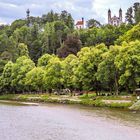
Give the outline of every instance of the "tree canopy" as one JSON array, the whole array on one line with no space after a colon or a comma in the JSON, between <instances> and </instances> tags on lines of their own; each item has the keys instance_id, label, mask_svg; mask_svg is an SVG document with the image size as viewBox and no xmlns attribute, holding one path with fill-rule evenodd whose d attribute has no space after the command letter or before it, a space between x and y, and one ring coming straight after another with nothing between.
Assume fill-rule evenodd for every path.
<instances>
[{"instance_id":1,"label":"tree canopy","mask_svg":"<svg viewBox=\"0 0 140 140\"><path fill-rule=\"evenodd\" d=\"M54 90L58 91L64 88L69 88L71 91L76 90L85 90L87 91L94 90L98 93L102 90L106 90L117 95L123 90L126 90L132 93L140 84L140 56L139 58L140 50L140 22L139 18L140 4L136 3L128 9L126 15L127 23L123 23L119 26L105 25L100 25L100 23L94 19L88 21L88 28L82 29L74 29L74 21L70 13L64 10L60 13L56 13L51 10L49 13L44 14L40 17L29 17L30 24L27 24L27 19L20 19L15 21L10 25L1 25L0 28L0 93L5 93L9 92L13 93L18 92L50 92Z\"/></svg>"}]
</instances>

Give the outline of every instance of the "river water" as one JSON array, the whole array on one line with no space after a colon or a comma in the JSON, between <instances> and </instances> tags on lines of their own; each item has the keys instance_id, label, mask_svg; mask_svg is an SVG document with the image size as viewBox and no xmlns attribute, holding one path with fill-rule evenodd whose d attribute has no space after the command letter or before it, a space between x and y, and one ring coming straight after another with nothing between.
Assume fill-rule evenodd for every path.
<instances>
[{"instance_id":1,"label":"river water","mask_svg":"<svg viewBox=\"0 0 140 140\"><path fill-rule=\"evenodd\" d=\"M46 105L41 104L38 106L29 106L10 104L4 104L0 103L0 140L140 140L140 113L132 112L123 110L113 109L87 107L75 105L71 105L45 104Z\"/></svg>"}]
</instances>

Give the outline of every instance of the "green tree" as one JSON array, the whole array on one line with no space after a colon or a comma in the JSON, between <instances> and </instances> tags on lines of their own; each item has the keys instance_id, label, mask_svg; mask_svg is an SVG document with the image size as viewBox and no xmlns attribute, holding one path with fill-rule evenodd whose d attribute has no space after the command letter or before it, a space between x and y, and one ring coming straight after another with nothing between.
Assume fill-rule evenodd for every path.
<instances>
[{"instance_id":1,"label":"green tree","mask_svg":"<svg viewBox=\"0 0 140 140\"><path fill-rule=\"evenodd\" d=\"M137 25L140 21L140 5L137 11L136 10L135 21Z\"/></svg>"},{"instance_id":2,"label":"green tree","mask_svg":"<svg viewBox=\"0 0 140 140\"><path fill-rule=\"evenodd\" d=\"M64 22L66 26L70 28L71 29L75 28L74 27L74 21L70 13L69 13L65 10L61 12L60 16L60 20Z\"/></svg>"},{"instance_id":3,"label":"green tree","mask_svg":"<svg viewBox=\"0 0 140 140\"><path fill-rule=\"evenodd\" d=\"M36 23L31 26L33 27L30 27L30 31L29 38L27 42L29 53L30 58L31 58L36 64L38 60L42 54L42 48L41 47L43 43L41 41L41 36L42 38L40 31L39 25Z\"/></svg>"},{"instance_id":4,"label":"green tree","mask_svg":"<svg viewBox=\"0 0 140 140\"><path fill-rule=\"evenodd\" d=\"M54 21L56 22L48 23L46 25L45 30L43 34L42 41L43 43L42 48L42 52L43 54L47 53L52 54L56 54L58 48L60 48L60 46L64 43L62 42L66 39L68 32L69 34L69 30L68 27L63 23L65 22L59 21Z\"/></svg>"},{"instance_id":5,"label":"green tree","mask_svg":"<svg viewBox=\"0 0 140 140\"><path fill-rule=\"evenodd\" d=\"M74 85L73 81L74 69L73 71L76 61L77 63L77 57L75 55L71 54L65 58L62 62L62 74L64 86L66 88L68 88L72 91L74 89Z\"/></svg>"},{"instance_id":6,"label":"green tree","mask_svg":"<svg viewBox=\"0 0 140 140\"><path fill-rule=\"evenodd\" d=\"M95 27L88 29L84 29L77 32L78 35L76 36L79 36L81 41L84 47L85 46L89 46L96 45L102 43L103 43L107 46L109 47L110 45L114 45L115 42L119 37L120 36L124 35L128 30L132 28L132 25L128 24L129 25L123 24L119 25L121 26L115 27L117 26L107 25L102 26L99 28Z\"/></svg>"},{"instance_id":7,"label":"green tree","mask_svg":"<svg viewBox=\"0 0 140 140\"><path fill-rule=\"evenodd\" d=\"M66 40L65 39L63 46L62 44L61 48L59 48L57 52L58 56L64 58L68 56L70 54L74 54L75 56L80 49L82 44L81 43L81 42L78 37L74 36L68 36Z\"/></svg>"},{"instance_id":8,"label":"green tree","mask_svg":"<svg viewBox=\"0 0 140 140\"><path fill-rule=\"evenodd\" d=\"M75 83L79 82L78 86L81 86L83 90L93 90L93 89L97 91L95 92L98 92L100 87L99 82L97 79L97 72L99 63L102 61L101 53L102 54L108 50L106 46L104 44L100 44L95 47L87 48L88 47L82 48L80 52L78 52L78 56L79 60L78 65L74 70L75 78L74 76Z\"/></svg>"},{"instance_id":9,"label":"green tree","mask_svg":"<svg viewBox=\"0 0 140 140\"><path fill-rule=\"evenodd\" d=\"M12 32L12 33L18 28L20 28L26 25L26 21L21 19L17 20L16 20L13 22L12 23L10 27L10 28Z\"/></svg>"},{"instance_id":10,"label":"green tree","mask_svg":"<svg viewBox=\"0 0 140 140\"><path fill-rule=\"evenodd\" d=\"M140 23L138 24L131 29L127 31L124 35L121 36L116 40L116 44L120 44L119 45L124 41L128 42L138 40L140 40Z\"/></svg>"},{"instance_id":11,"label":"green tree","mask_svg":"<svg viewBox=\"0 0 140 140\"><path fill-rule=\"evenodd\" d=\"M43 90L43 82L44 84L43 80L45 71L40 67L36 67L34 68L26 74L25 83L25 84L28 88L29 91L33 91L42 92Z\"/></svg>"},{"instance_id":12,"label":"green tree","mask_svg":"<svg viewBox=\"0 0 140 140\"><path fill-rule=\"evenodd\" d=\"M91 19L87 21L87 26L88 28L99 27L101 26L100 22L94 19Z\"/></svg>"},{"instance_id":13,"label":"green tree","mask_svg":"<svg viewBox=\"0 0 140 140\"><path fill-rule=\"evenodd\" d=\"M55 21L54 23L54 27L56 36L57 44L56 44L59 48L61 46L64 40L66 40L67 35L70 31L70 29L66 26L64 22L60 21Z\"/></svg>"},{"instance_id":14,"label":"green tree","mask_svg":"<svg viewBox=\"0 0 140 140\"><path fill-rule=\"evenodd\" d=\"M62 64L60 63L62 63L59 58L55 57L51 59L46 67L44 79L44 88L50 92L52 91L52 89L58 90L58 93L62 87L63 83L63 80L61 72L62 68Z\"/></svg>"},{"instance_id":15,"label":"green tree","mask_svg":"<svg viewBox=\"0 0 140 140\"><path fill-rule=\"evenodd\" d=\"M126 20L129 24L133 24L133 8L131 6L129 9L128 7L125 18Z\"/></svg>"},{"instance_id":16,"label":"green tree","mask_svg":"<svg viewBox=\"0 0 140 140\"><path fill-rule=\"evenodd\" d=\"M33 61L27 57L25 56L21 56L23 57L19 57L16 61L17 62L13 65L12 74L12 80L11 84L15 89L15 91L24 92L26 89L27 91L25 84L25 77L27 73L35 67L35 65Z\"/></svg>"},{"instance_id":17,"label":"green tree","mask_svg":"<svg viewBox=\"0 0 140 140\"><path fill-rule=\"evenodd\" d=\"M109 90L107 89L109 89L111 94L114 90L115 91L115 95L118 95L119 93L119 70L116 66L115 64L115 60L118 54L119 54L120 46L111 46L108 52L107 52L102 55L102 59L103 59L101 63L99 64L97 74L97 79L101 82L102 86L102 88Z\"/></svg>"},{"instance_id":18,"label":"green tree","mask_svg":"<svg viewBox=\"0 0 140 140\"><path fill-rule=\"evenodd\" d=\"M41 17L42 21L42 23L45 24L48 22L53 22L58 20L59 18L58 14L53 12L53 10L52 10L46 14L42 15L42 19Z\"/></svg>"},{"instance_id":19,"label":"green tree","mask_svg":"<svg viewBox=\"0 0 140 140\"><path fill-rule=\"evenodd\" d=\"M40 58L38 60L38 66L40 67L44 66L42 67L46 67L48 64L50 60L51 59L53 59L51 58L56 56L54 56L49 54L45 54Z\"/></svg>"},{"instance_id":20,"label":"green tree","mask_svg":"<svg viewBox=\"0 0 140 140\"><path fill-rule=\"evenodd\" d=\"M92 86L90 85L89 84L91 81L91 77L90 80L90 81L86 79L88 79L89 78L89 74L87 68L87 67L92 60L90 59L92 58L88 59L90 55L91 56L92 56L91 53L91 48L87 47L82 48L78 53L77 56L78 58L76 62L74 63L73 72L74 73L72 77L72 82L73 80L74 86L77 90L78 89L82 90L87 88L89 90L89 87L88 88L87 85L88 83L88 87L89 86ZM93 77L94 73L93 72L91 76L92 78ZM86 83L86 87L84 87L84 83ZM88 61L88 62L85 61L89 60Z\"/></svg>"},{"instance_id":21,"label":"green tree","mask_svg":"<svg viewBox=\"0 0 140 140\"><path fill-rule=\"evenodd\" d=\"M18 44L21 43L23 43L27 45L28 47L29 55L32 60L33 60L36 64L39 57L40 57L42 52L41 47L42 45L40 39L41 41L41 37L38 25L36 24L34 24L30 27L24 26L18 29L18 28L15 30L13 34L10 38L12 40L13 46L16 46L14 47L18 48Z\"/></svg>"},{"instance_id":22,"label":"green tree","mask_svg":"<svg viewBox=\"0 0 140 140\"><path fill-rule=\"evenodd\" d=\"M8 92L12 91L11 83L12 79L11 76L12 74L13 64L10 60L5 66L1 77L0 87L3 92Z\"/></svg>"},{"instance_id":23,"label":"green tree","mask_svg":"<svg viewBox=\"0 0 140 140\"><path fill-rule=\"evenodd\" d=\"M45 27L45 29L42 40L43 42L42 48L42 52L43 54L47 53L52 54L56 54L57 46L56 48L56 43L57 39L56 41L56 36L55 32L54 23L47 23Z\"/></svg>"},{"instance_id":24,"label":"green tree","mask_svg":"<svg viewBox=\"0 0 140 140\"><path fill-rule=\"evenodd\" d=\"M134 16L135 22L136 24L140 22L140 3L138 2L136 2L136 4L135 2L133 6L134 10Z\"/></svg>"},{"instance_id":25,"label":"green tree","mask_svg":"<svg viewBox=\"0 0 140 140\"><path fill-rule=\"evenodd\" d=\"M27 43L29 38L30 38L30 28L26 26L22 26L24 27L18 28L15 30L14 31L14 32L11 37L13 40L13 42L14 40L17 46L19 43L29 44Z\"/></svg>"},{"instance_id":26,"label":"green tree","mask_svg":"<svg viewBox=\"0 0 140 140\"><path fill-rule=\"evenodd\" d=\"M116 58L115 63L117 67L121 72L120 78L119 80L119 84L124 86L128 91L134 92L135 89L138 85L140 81L140 54L139 56L140 52L140 43L139 41L136 41L128 43L124 42L120 50L120 52L118 56Z\"/></svg>"},{"instance_id":27,"label":"green tree","mask_svg":"<svg viewBox=\"0 0 140 140\"><path fill-rule=\"evenodd\" d=\"M24 56L30 57L29 56L29 54L27 45L26 45L23 43L19 43L18 48L17 52L18 50L18 55L19 57Z\"/></svg>"}]
</instances>

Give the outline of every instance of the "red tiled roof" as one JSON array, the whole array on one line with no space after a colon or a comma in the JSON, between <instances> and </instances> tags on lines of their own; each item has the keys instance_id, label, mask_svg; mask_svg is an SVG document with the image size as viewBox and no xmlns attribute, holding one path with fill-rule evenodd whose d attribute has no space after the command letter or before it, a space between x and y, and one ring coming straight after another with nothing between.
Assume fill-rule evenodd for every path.
<instances>
[{"instance_id":1,"label":"red tiled roof","mask_svg":"<svg viewBox=\"0 0 140 140\"><path fill-rule=\"evenodd\" d=\"M82 21L77 21L76 25L83 25L85 23Z\"/></svg>"}]
</instances>

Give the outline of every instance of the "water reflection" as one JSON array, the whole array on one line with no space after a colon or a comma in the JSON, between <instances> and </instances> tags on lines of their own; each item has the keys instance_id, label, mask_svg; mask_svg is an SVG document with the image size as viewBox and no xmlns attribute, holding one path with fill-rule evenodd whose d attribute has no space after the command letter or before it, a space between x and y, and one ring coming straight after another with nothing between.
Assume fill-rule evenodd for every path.
<instances>
[{"instance_id":1,"label":"water reflection","mask_svg":"<svg viewBox=\"0 0 140 140\"><path fill-rule=\"evenodd\" d=\"M133 140L131 139L139 140L140 138L139 134L140 130L140 113L134 113L130 111L112 109L100 108L87 107L75 105L64 105L42 104L39 106L18 106L14 104L14 106L7 104L0 104L0 140Z\"/></svg>"}]
</instances>

